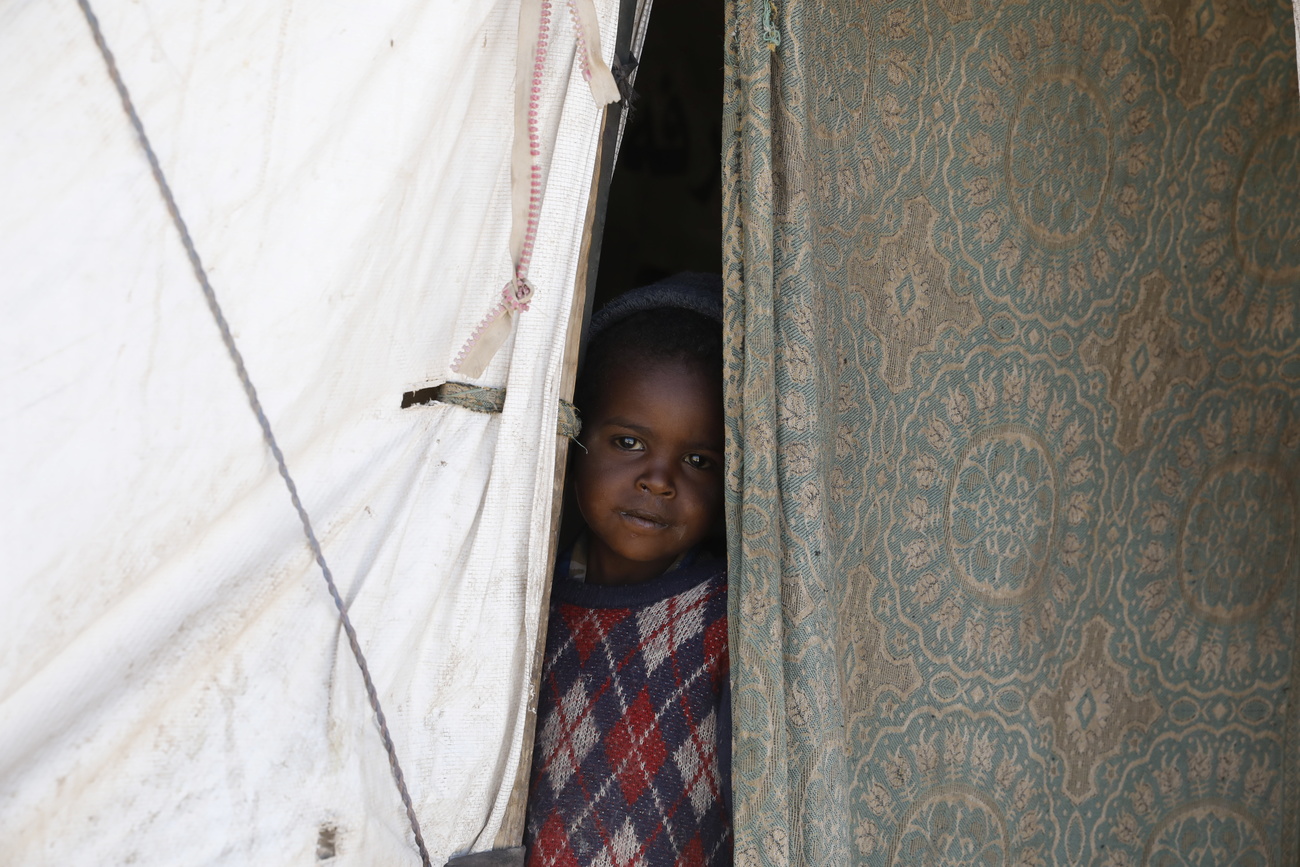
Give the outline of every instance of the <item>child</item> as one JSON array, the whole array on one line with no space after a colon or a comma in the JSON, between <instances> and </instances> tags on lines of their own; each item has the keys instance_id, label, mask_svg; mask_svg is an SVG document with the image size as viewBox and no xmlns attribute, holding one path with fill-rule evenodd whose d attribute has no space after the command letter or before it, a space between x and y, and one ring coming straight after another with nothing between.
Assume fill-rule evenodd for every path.
<instances>
[{"instance_id":1,"label":"child","mask_svg":"<svg viewBox=\"0 0 1300 867\"><path fill-rule=\"evenodd\" d=\"M582 444L573 461L573 489L587 529L570 551L560 555L552 590L525 840L530 867L612 865L663 867L730 864L730 709L725 555L720 549L724 434L721 387L721 297L717 276L683 274L619 297L593 317L587 354L575 397L583 416Z\"/></svg>"}]
</instances>

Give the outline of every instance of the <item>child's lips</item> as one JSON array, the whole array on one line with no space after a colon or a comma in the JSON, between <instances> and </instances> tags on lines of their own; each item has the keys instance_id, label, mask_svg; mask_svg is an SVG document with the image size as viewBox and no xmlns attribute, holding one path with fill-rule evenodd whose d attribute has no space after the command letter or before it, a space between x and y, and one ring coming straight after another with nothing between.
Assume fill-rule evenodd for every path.
<instances>
[{"instance_id":1,"label":"child's lips","mask_svg":"<svg viewBox=\"0 0 1300 867\"><path fill-rule=\"evenodd\" d=\"M626 521L638 528L648 530L660 530L668 527L668 522L660 515L639 510L620 510L619 514Z\"/></svg>"}]
</instances>

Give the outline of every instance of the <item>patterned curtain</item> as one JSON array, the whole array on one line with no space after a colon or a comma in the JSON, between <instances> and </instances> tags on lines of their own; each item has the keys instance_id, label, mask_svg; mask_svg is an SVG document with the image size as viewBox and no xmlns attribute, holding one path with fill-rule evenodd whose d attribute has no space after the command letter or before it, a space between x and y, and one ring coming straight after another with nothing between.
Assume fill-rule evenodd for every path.
<instances>
[{"instance_id":1,"label":"patterned curtain","mask_svg":"<svg viewBox=\"0 0 1300 867\"><path fill-rule=\"evenodd\" d=\"M826 0L729 0L724 140L731 564L737 865L1294 865L1300 857L1300 717L1295 706L1300 497L1300 136L1292 10L1286 0Z\"/></svg>"}]
</instances>

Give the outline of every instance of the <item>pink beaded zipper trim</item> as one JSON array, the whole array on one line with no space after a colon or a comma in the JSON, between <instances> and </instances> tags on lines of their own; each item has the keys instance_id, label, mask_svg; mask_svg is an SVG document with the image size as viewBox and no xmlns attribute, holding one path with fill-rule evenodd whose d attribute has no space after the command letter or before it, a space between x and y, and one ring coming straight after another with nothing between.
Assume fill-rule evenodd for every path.
<instances>
[{"instance_id":1,"label":"pink beaded zipper trim","mask_svg":"<svg viewBox=\"0 0 1300 867\"><path fill-rule=\"evenodd\" d=\"M540 218L541 195L540 134L538 126L540 97L545 62L548 46L552 3L548 0L542 0L527 112L529 148L531 159L529 204L524 242L515 269L515 276L501 289L501 298L480 322L454 360L452 366L453 371L460 372L462 365L487 330L500 318L509 314L528 310L533 289L527 278Z\"/></svg>"},{"instance_id":2,"label":"pink beaded zipper trim","mask_svg":"<svg viewBox=\"0 0 1300 867\"><path fill-rule=\"evenodd\" d=\"M589 83L592 77L592 72L587 44L579 10L574 0L567 0L567 4L576 35L577 53L580 62L582 78Z\"/></svg>"},{"instance_id":3,"label":"pink beaded zipper trim","mask_svg":"<svg viewBox=\"0 0 1300 867\"><path fill-rule=\"evenodd\" d=\"M531 288L526 282L540 216L542 189L540 158L541 152L540 134L538 126L541 87L548 44L552 3L548 0L542 0L540 22L537 37L528 108L528 128L529 150L531 158L529 207L524 243L516 267L516 277L512 282L518 287L528 287L527 295L531 296ZM509 283L503 292L509 290Z\"/></svg>"},{"instance_id":4,"label":"pink beaded zipper trim","mask_svg":"<svg viewBox=\"0 0 1300 867\"><path fill-rule=\"evenodd\" d=\"M501 292L501 298L480 322L459 352L452 364L453 371L460 372L466 359L483 337L485 332L502 317L514 313L528 310L534 287L524 279L517 277L506 283Z\"/></svg>"},{"instance_id":5,"label":"pink beaded zipper trim","mask_svg":"<svg viewBox=\"0 0 1300 867\"><path fill-rule=\"evenodd\" d=\"M515 314L528 310L535 289L527 278L537 235L542 201L542 178L539 116L542 82L548 50L553 6L552 0L541 0L539 20L529 87L527 109L527 130L530 161L528 203L524 237L515 265L515 274L502 288L499 299L474 330L452 363L452 369L460 373L477 348L486 351L488 358L479 358L468 372L473 376L479 374L508 335ZM566 0L574 27L581 73L599 104L603 105L618 100L617 86L599 53L599 32L593 32L589 40L584 20L594 27L596 23L593 0ZM479 346L490 341L497 345Z\"/></svg>"}]
</instances>

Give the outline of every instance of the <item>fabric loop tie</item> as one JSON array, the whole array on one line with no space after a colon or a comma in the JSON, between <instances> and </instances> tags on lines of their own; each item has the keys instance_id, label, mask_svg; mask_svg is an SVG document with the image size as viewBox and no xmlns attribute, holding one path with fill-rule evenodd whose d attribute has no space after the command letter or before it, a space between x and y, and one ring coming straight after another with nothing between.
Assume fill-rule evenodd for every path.
<instances>
[{"instance_id":1,"label":"fabric loop tie","mask_svg":"<svg viewBox=\"0 0 1300 867\"><path fill-rule=\"evenodd\" d=\"M559 411L557 425L557 434L576 441L581 432L582 426L580 415L576 407L570 402L561 399L559 403Z\"/></svg>"},{"instance_id":2,"label":"fabric loop tie","mask_svg":"<svg viewBox=\"0 0 1300 867\"><path fill-rule=\"evenodd\" d=\"M500 387L480 386L467 383L449 381L433 387L403 393L401 408L432 403L444 403L479 413L498 414L504 410L507 389ZM579 410L570 402L560 398L557 420L557 435L576 440L581 431L581 420Z\"/></svg>"}]
</instances>

